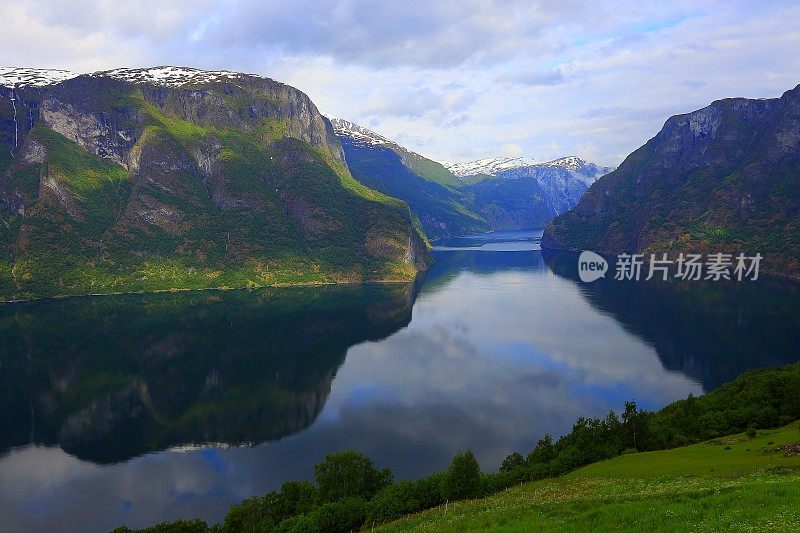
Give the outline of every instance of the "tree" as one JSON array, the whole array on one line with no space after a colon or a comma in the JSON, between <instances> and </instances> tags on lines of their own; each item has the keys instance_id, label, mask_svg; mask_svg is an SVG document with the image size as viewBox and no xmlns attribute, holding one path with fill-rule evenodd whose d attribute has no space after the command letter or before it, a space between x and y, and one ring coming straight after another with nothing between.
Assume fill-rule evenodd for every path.
<instances>
[{"instance_id":1,"label":"tree","mask_svg":"<svg viewBox=\"0 0 800 533\"><path fill-rule=\"evenodd\" d=\"M305 514L315 507L318 495L318 491L316 487L307 481L300 482L296 481L290 481L282 484L281 487L279 503L282 519L296 515Z\"/></svg>"},{"instance_id":2,"label":"tree","mask_svg":"<svg viewBox=\"0 0 800 533\"><path fill-rule=\"evenodd\" d=\"M269 509L277 496L276 492L271 492L262 497L257 496L243 500L239 505L235 504L231 506L225 516L222 529L225 533L229 533L244 531L259 531L261 528L261 522L265 519L267 509Z\"/></svg>"},{"instance_id":3,"label":"tree","mask_svg":"<svg viewBox=\"0 0 800 533\"><path fill-rule=\"evenodd\" d=\"M472 498L478 495L480 491L480 479L481 471L477 460L471 450L460 452L455 455L450 465L443 478L441 487L442 497L446 500L458 500Z\"/></svg>"},{"instance_id":4,"label":"tree","mask_svg":"<svg viewBox=\"0 0 800 533\"><path fill-rule=\"evenodd\" d=\"M526 460L530 464L544 464L548 463L556 458L557 454L552 436L549 434L545 434L542 438L538 440L535 448L528 455Z\"/></svg>"},{"instance_id":5,"label":"tree","mask_svg":"<svg viewBox=\"0 0 800 533\"><path fill-rule=\"evenodd\" d=\"M319 490L320 498L324 501L334 501L350 497L358 497L368 500L382 488L392 482L393 476L389 469L378 470L369 458L358 452L351 450L347 450L339 452L327 454L324 461L315 465L315 477Z\"/></svg>"},{"instance_id":6,"label":"tree","mask_svg":"<svg viewBox=\"0 0 800 533\"><path fill-rule=\"evenodd\" d=\"M517 452L513 452L504 459L500 467L500 472L509 472L514 470L519 467L523 466L525 464L525 460L521 454Z\"/></svg>"},{"instance_id":7,"label":"tree","mask_svg":"<svg viewBox=\"0 0 800 533\"><path fill-rule=\"evenodd\" d=\"M637 429L639 414L635 401L626 401L624 405L625 407L622 417L623 425L625 429L626 439L626 448L638 449Z\"/></svg>"}]
</instances>

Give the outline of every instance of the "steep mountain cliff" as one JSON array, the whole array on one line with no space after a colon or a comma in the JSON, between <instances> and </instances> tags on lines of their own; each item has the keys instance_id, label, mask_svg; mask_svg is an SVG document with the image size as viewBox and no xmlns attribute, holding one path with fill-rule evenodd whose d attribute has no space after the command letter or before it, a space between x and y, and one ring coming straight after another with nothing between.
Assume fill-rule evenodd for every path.
<instances>
[{"instance_id":1,"label":"steep mountain cliff","mask_svg":"<svg viewBox=\"0 0 800 533\"><path fill-rule=\"evenodd\" d=\"M572 211L556 218L543 234L542 246L546 248L591 249L605 251L743 252L763 254L762 270L800 276L800 90L799 86L779 98L756 100L734 98L721 100L692 113L671 117L657 135L626 158L619 168L596 182Z\"/></svg>"},{"instance_id":2,"label":"steep mountain cliff","mask_svg":"<svg viewBox=\"0 0 800 533\"><path fill-rule=\"evenodd\" d=\"M263 77L229 72L170 67L122 69L77 76L61 71L2 69L0 77L0 299L123 291L410 279L429 262L424 237L415 227L407 204L363 186L350 176L339 141L309 98L299 90Z\"/></svg>"},{"instance_id":3,"label":"steep mountain cliff","mask_svg":"<svg viewBox=\"0 0 800 533\"><path fill-rule=\"evenodd\" d=\"M442 165L413 152L374 132L346 120L329 116L334 131L341 141L349 168L356 180L369 187L407 202L412 210L418 217L428 236L434 239L445 236L470 234L488 231L491 226L469 207L470 197L459 189L463 184Z\"/></svg>"}]
</instances>

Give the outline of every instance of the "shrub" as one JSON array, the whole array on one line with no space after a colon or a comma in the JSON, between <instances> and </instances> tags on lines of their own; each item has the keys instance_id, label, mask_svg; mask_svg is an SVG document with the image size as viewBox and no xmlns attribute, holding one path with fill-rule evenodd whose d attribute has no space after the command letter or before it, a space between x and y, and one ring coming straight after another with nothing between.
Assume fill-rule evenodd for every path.
<instances>
[{"instance_id":1,"label":"shrub","mask_svg":"<svg viewBox=\"0 0 800 533\"><path fill-rule=\"evenodd\" d=\"M311 513L310 517L316 524L321 532L326 533L344 533L360 529L365 520L366 510L366 504L362 498L347 498L333 502L326 503L316 509Z\"/></svg>"},{"instance_id":2,"label":"shrub","mask_svg":"<svg viewBox=\"0 0 800 533\"><path fill-rule=\"evenodd\" d=\"M320 527L313 516L305 515L298 515L283 520L275 529L276 532L281 533L316 533L320 532ZM268 529L264 529L264 531L269 531Z\"/></svg>"},{"instance_id":3,"label":"shrub","mask_svg":"<svg viewBox=\"0 0 800 533\"><path fill-rule=\"evenodd\" d=\"M418 501L421 509L426 509L434 507L444 502L441 491L441 487L445 474L440 472L411 482L413 489L414 498Z\"/></svg>"},{"instance_id":4,"label":"shrub","mask_svg":"<svg viewBox=\"0 0 800 533\"><path fill-rule=\"evenodd\" d=\"M501 491L511 486L517 485L530 479L530 472L528 467L524 464L512 470L502 471L495 473L481 475L481 483L480 496L487 496Z\"/></svg>"},{"instance_id":5,"label":"shrub","mask_svg":"<svg viewBox=\"0 0 800 533\"><path fill-rule=\"evenodd\" d=\"M242 531L268 531L282 523L285 519L311 511L316 506L317 496L317 489L311 483L290 481L283 484L280 492L271 492L261 497L255 497L244 500L240 504L231 506L222 525L222 530L226 533L230 533Z\"/></svg>"},{"instance_id":6,"label":"shrub","mask_svg":"<svg viewBox=\"0 0 800 533\"><path fill-rule=\"evenodd\" d=\"M385 487L374 496L367 506L366 521L366 525L385 523L406 514L412 513L421 509L420 503L416 498L414 482L402 481Z\"/></svg>"},{"instance_id":7,"label":"shrub","mask_svg":"<svg viewBox=\"0 0 800 533\"><path fill-rule=\"evenodd\" d=\"M537 480L556 475L554 468L554 462L547 463L536 463L532 464L529 468L529 475L531 480Z\"/></svg>"},{"instance_id":8,"label":"shrub","mask_svg":"<svg viewBox=\"0 0 800 533\"><path fill-rule=\"evenodd\" d=\"M172 522L167 522L154 525L137 531L141 533L207 533L209 529L206 523L202 520L198 519L192 520L179 520ZM125 526L113 529L112 533L130 533L132 530Z\"/></svg>"},{"instance_id":9,"label":"shrub","mask_svg":"<svg viewBox=\"0 0 800 533\"><path fill-rule=\"evenodd\" d=\"M481 488L481 471L477 460L471 450L469 450L464 452L460 452L455 455L450 465L443 478L441 487L442 497L446 500L457 500L473 498L479 495Z\"/></svg>"}]
</instances>

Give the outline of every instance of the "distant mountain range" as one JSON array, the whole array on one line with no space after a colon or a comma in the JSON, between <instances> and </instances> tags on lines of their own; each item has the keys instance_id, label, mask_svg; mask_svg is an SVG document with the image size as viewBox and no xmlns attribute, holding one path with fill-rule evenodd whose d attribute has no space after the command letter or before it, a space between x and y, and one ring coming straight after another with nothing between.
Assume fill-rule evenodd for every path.
<instances>
[{"instance_id":1,"label":"distant mountain range","mask_svg":"<svg viewBox=\"0 0 800 533\"><path fill-rule=\"evenodd\" d=\"M619 168L598 180L583 197L573 210L558 217L547 227L542 242L544 248L588 249L611 252L737 252L763 255L762 269L777 273L800 276L800 90L799 86L774 99L732 98L716 101L703 109L669 118L659 133L625 159Z\"/></svg>"},{"instance_id":2,"label":"distant mountain range","mask_svg":"<svg viewBox=\"0 0 800 533\"><path fill-rule=\"evenodd\" d=\"M299 90L264 77L225 71L210 71L168 66L143 69L121 69L78 75L66 71L10 68L0 70L0 300L75 294L312 283L410 280L430 262L425 240L406 203L363 186L350 175L340 143L309 98Z\"/></svg>"},{"instance_id":3,"label":"distant mountain range","mask_svg":"<svg viewBox=\"0 0 800 533\"><path fill-rule=\"evenodd\" d=\"M471 200L468 194L461 190L464 184L442 165L413 152L372 131L346 120L328 116L334 131L342 145L347 163L354 178L366 186L388 195L406 201L419 220L428 236L434 238L450 235L462 235L488 231L491 227L482 216L470 207Z\"/></svg>"},{"instance_id":4,"label":"distant mountain range","mask_svg":"<svg viewBox=\"0 0 800 533\"><path fill-rule=\"evenodd\" d=\"M521 158L502 158L484 159L466 163L445 163L446 167L463 182L475 185L476 191L510 188L517 189L524 187L525 181L535 181L543 192L546 206L545 225L555 216L565 212L574 207L589 187L600 177L613 170L613 167L600 166L583 160L575 156L569 156L546 162L538 162ZM504 180L503 185L482 183L491 178ZM516 184L513 180L520 180Z\"/></svg>"},{"instance_id":5,"label":"distant mountain range","mask_svg":"<svg viewBox=\"0 0 800 533\"><path fill-rule=\"evenodd\" d=\"M612 169L586 162L576 157L567 157L548 162L535 162L517 158L485 159L468 163L438 163L413 152L366 128L339 118L328 116L342 144L347 162L354 177L369 187L406 201L420 220L427 234L432 238L462 235L495 229L541 229L557 215L573 207L588 188L597 178Z\"/></svg>"}]
</instances>

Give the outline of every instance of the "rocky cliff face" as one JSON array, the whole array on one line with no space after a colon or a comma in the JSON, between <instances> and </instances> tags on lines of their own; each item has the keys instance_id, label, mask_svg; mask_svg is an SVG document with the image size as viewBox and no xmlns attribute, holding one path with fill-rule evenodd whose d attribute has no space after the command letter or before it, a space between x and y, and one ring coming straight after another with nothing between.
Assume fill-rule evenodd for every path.
<instances>
[{"instance_id":1,"label":"rocky cliff face","mask_svg":"<svg viewBox=\"0 0 800 533\"><path fill-rule=\"evenodd\" d=\"M410 279L429 262L423 237L414 229L407 205L362 186L349 173L341 147L330 126L303 92L269 79L250 75L168 67L148 69L120 69L64 79L28 70L13 76L0 71L0 188L0 298L120 291L323 282Z\"/></svg>"},{"instance_id":2,"label":"rocky cliff face","mask_svg":"<svg viewBox=\"0 0 800 533\"><path fill-rule=\"evenodd\" d=\"M758 252L765 256L762 267L773 272L800 275L800 107L800 86L775 99L751 100L740 98L721 100L695 112L670 118L656 136L630 155L618 169L597 181L573 210L555 219L543 235L542 246L552 248L592 249L611 252L640 251Z\"/></svg>"}]
</instances>

